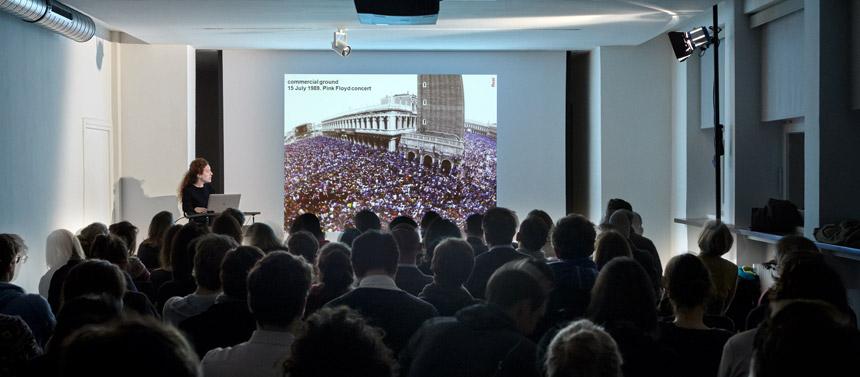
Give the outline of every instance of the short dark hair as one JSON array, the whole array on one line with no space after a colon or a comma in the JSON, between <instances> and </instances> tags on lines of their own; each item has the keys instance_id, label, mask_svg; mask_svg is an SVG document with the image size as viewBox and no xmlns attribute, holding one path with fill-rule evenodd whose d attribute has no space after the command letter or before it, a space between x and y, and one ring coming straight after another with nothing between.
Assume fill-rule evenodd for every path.
<instances>
[{"instance_id":1,"label":"short dark hair","mask_svg":"<svg viewBox=\"0 0 860 377\"><path fill-rule=\"evenodd\" d=\"M96 377L121 375L133 377L165 376L188 377L195 377L199 375L199 360L193 349L174 327L166 325L151 317L130 317L122 320L99 325L86 326L75 332L67 339L60 356L59 368L62 376L91 376Z\"/></svg>"},{"instance_id":2,"label":"short dark hair","mask_svg":"<svg viewBox=\"0 0 860 377\"><path fill-rule=\"evenodd\" d=\"M356 237L357 237L362 233L358 229L349 227L344 230L340 236L338 241L352 247L352 244Z\"/></svg>"},{"instance_id":3,"label":"short dark hair","mask_svg":"<svg viewBox=\"0 0 860 377\"><path fill-rule=\"evenodd\" d=\"M171 243L171 249L172 255L171 259L173 280L180 280L192 277L194 266L194 257L196 252L196 248L192 246L192 242L199 237L205 235L210 234L209 228L203 224L193 222L189 222L183 226L176 234Z\"/></svg>"},{"instance_id":4,"label":"short dark hair","mask_svg":"<svg viewBox=\"0 0 860 377\"><path fill-rule=\"evenodd\" d=\"M369 230L381 230L381 223L379 217L375 213L368 209L365 209L358 212L354 217L354 223L356 228L363 233Z\"/></svg>"},{"instance_id":5,"label":"short dark hair","mask_svg":"<svg viewBox=\"0 0 860 377\"><path fill-rule=\"evenodd\" d=\"M418 223L414 221L411 217L403 215L402 216L398 216L391 220L388 225L388 230L393 230L397 226L401 224L409 224L412 228L417 229L419 228Z\"/></svg>"},{"instance_id":6,"label":"short dark hair","mask_svg":"<svg viewBox=\"0 0 860 377\"><path fill-rule=\"evenodd\" d=\"M213 221L212 228L212 233L217 234L226 235L234 239L239 244L241 244L243 239L243 234L240 223L232 216L223 213Z\"/></svg>"},{"instance_id":7,"label":"short dark hair","mask_svg":"<svg viewBox=\"0 0 860 377\"><path fill-rule=\"evenodd\" d=\"M434 281L439 285L451 287L458 287L465 283L471 275L475 264L474 252L470 244L466 241L458 239L448 238L443 241L436 246L431 265L431 269L434 275Z\"/></svg>"},{"instance_id":8,"label":"short dark hair","mask_svg":"<svg viewBox=\"0 0 860 377\"><path fill-rule=\"evenodd\" d=\"M85 294L85 295L64 301L56 316L57 322L53 335L45 346L45 353L55 355L61 352L64 340L75 331L87 325L106 323L123 317L123 301L107 294Z\"/></svg>"},{"instance_id":9,"label":"short dark hair","mask_svg":"<svg viewBox=\"0 0 860 377\"><path fill-rule=\"evenodd\" d=\"M440 214L435 211L430 210L425 212L420 221L420 227L421 229L425 229L436 219L441 217Z\"/></svg>"},{"instance_id":10,"label":"short dark hair","mask_svg":"<svg viewBox=\"0 0 860 377\"><path fill-rule=\"evenodd\" d=\"M240 227L245 224L246 218L243 212L235 208L228 208L222 212L222 215L228 215L232 217L239 223Z\"/></svg>"},{"instance_id":11,"label":"short dark hair","mask_svg":"<svg viewBox=\"0 0 860 377\"><path fill-rule=\"evenodd\" d=\"M246 300L247 294L247 280L249 271L259 260L263 258L264 254L259 248L252 246L240 246L230 251L224 256L221 266L222 287L224 294L229 297Z\"/></svg>"},{"instance_id":12,"label":"short dark hair","mask_svg":"<svg viewBox=\"0 0 860 377\"><path fill-rule=\"evenodd\" d=\"M182 229L182 225L174 224L165 232L161 247L159 250L159 262L162 268L168 271L172 271L173 267L172 263L173 253L172 245L173 241L180 229Z\"/></svg>"},{"instance_id":13,"label":"short dark hair","mask_svg":"<svg viewBox=\"0 0 860 377\"><path fill-rule=\"evenodd\" d=\"M607 230L600 234L596 243L596 249L594 253L594 260L597 265L598 270L602 270L607 263L614 258L619 257L632 257L632 250L629 241L619 232L615 230Z\"/></svg>"},{"instance_id":14,"label":"short dark hair","mask_svg":"<svg viewBox=\"0 0 860 377\"><path fill-rule=\"evenodd\" d=\"M536 217L540 219L546 224L548 228L552 228L553 227L553 223L552 219L548 213L542 210L538 209L534 209L528 213L526 217Z\"/></svg>"},{"instance_id":15,"label":"short dark hair","mask_svg":"<svg viewBox=\"0 0 860 377\"><path fill-rule=\"evenodd\" d=\"M486 240L490 246L498 245L511 244L516 233L517 225L517 218L513 211L502 207L495 207L490 209L485 213L482 224Z\"/></svg>"},{"instance_id":16,"label":"short dark hair","mask_svg":"<svg viewBox=\"0 0 860 377\"><path fill-rule=\"evenodd\" d=\"M648 274L640 264L631 258L625 257L618 257L609 261L598 275L590 294L590 302L585 315L597 324L611 328L623 324L631 325L646 332L654 329L657 325L657 315L655 294Z\"/></svg>"},{"instance_id":17,"label":"short dark hair","mask_svg":"<svg viewBox=\"0 0 860 377\"><path fill-rule=\"evenodd\" d=\"M415 256L418 252L420 247L420 242L418 230L407 224L402 224L389 231L395 238L401 255Z\"/></svg>"},{"instance_id":18,"label":"short dark hair","mask_svg":"<svg viewBox=\"0 0 860 377\"><path fill-rule=\"evenodd\" d=\"M229 236L214 234L203 236L197 241L194 259L194 276L198 286L211 290L217 290L221 288L220 276L222 263L227 252L237 247L239 245Z\"/></svg>"},{"instance_id":19,"label":"short dark hair","mask_svg":"<svg viewBox=\"0 0 860 377\"><path fill-rule=\"evenodd\" d=\"M104 294L118 301L122 301L126 290L126 281L124 275L118 266L107 261L98 259L90 259L79 263L70 269L68 274L63 283L61 294L61 302L65 303L79 297L91 294L99 295Z\"/></svg>"},{"instance_id":20,"label":"short dark hair","mask_svg":"<svg viewBox=\"0 0 860 377\"><path fill-rule=\"evenodd\" d=\"M509 262L495 271L488 281L485 294L487 302L503 309L511 308L523 300L529 300L533 311L542 306L546 301L553 287L553 278L551 270L544 263L526 258Z\"/></svg>"},{"instance_id":21,"label":"short dark hair","mask_svg":"<svg viewBox=\"0 0 860 377\"><path fill-rule=\"evenodd\" d=\"M26 252L27 248L20 236L13 234L4 233L0 235L0 265L4 270L8 268L14 259L18 254Z\"/></svg>"},{"instance_id":22,"label":"short dark hair","mask_svg":"<svg viewBox=\"0 0 860 377\"><path fill-rule=\"evenodd\" d=\"M679 309L692 309L704 305L712 289L712 282L709 270L699 258L692 254L686 253L671 258L667 264L664 273L666 280L666 288L669 294L670 301L677 311Z\"/></svg>"},{"instance_id":23,"label":"short dark hair","mask_svg":"<svg viewBox=\"0 0 860 377\"><path fill-rule=\"evenodd\" d=\"M276 236L273 228L265 223L259 222L252 224L248 229L249 245L258 247L266 253L276 250L282 250L287 251L282 241Z\"/></svg>"},{"instance_id":24,"label":"short dark hair","mask_svg":"<svg viewBox=\"0 0 860 377\"><path fill-rule=\"evenodd\" d=\"M259 324L263 324L284 327L288 325L296 318L302 315L305 303L311 284L312 267L301 258L293 256L286 252L280 251L274 251L261 259L250 271L248 277L248 297L249 307L254 317Z\"/></svg>"},{"instance_id":25,"label":"short dark hair","mask_svg":"<svg viewBox=\"0 0 860 377\"><path fill-rule=\"evenodd\" d=\"M631 204L623 199L617 198L613 198L608 201L604 218L600 223L608 223L609 219L615 211L621 209L625 209L629 211L633 211Z\"/></svg>"},{"instance_id":26,"label":"short dark hair","mask_svg":"<svg viewBox=\"0 0 860 377\"><path fill-rule=\"evenodd\" d=\"M97 235L108 235L109 233L108 227L104 224L99 222L94 222L85 227L81 229L77 236L81 244L84 253L87 259L92 258L90 252L91 246L93 241Z\"/></svg>"},{"instance_id":27,"label":"short dark hair","mask_svg":"<svg viewBox=\"0 0 860 377\"><path fill-rule=\"evenodd\" d=\"M291 234L300 231L309 231L314 237L319 238L323 236L323 234L319 218L313 213L305 213L298 215L289 228L288 232Z\"/></svg>"},{"instance_id":28,"label":"short dark hair","mask_svg":"<svg viewBox=\"0 0 860 377\"><path fill-rule=\"evenodd\" d=\"M519 242L521 247L530 250L539 250L546 243L549 232L549 228L543 220L537 217L528 217L520 224L519 231Z\"/></svg>"},{"instance_id":29,"label":"short dark hair","mask_svg":"<svg viewBox=\"0 0 860 377\"><path fill-rule=\"evenodd\" d=\"M328 247L331 245L344 245L340 243L330 243L323 247L319 260L320 279L327 289L334 291L340 291L350 286L354 280L354 274L350 259L349 249L344 250L343 248L335 247Z\"/></svg>"},{"instance_id":30,"label":"short dark hair","mask_svg":"<svg viewBox=\"0 0 860 377\"><path fill-rule=\"evenodd\" d=\"M369 270L382 268L389 274L394 275L397 270L397 265L399 258L399 250L395 238L389 233L376 230L368 230L356 238L353 243L351 259L356 276L363 277Z\"/></svg>"},{"instance_id":31,"label":"short dark hair","mask_svg":"<svg viewBox=\"0 0 860 377\"><path fill-rule=\"evenodd\" d=\"M91 254L92 258L104 260L124 268L128 262L128 248L125 241L120 237L112 234L107 236L103 235L98 235L94 240L91 247Z\"/></svg>"},{"instance_id":32,"label":"short dark hair","mask_svg":"<svg viewBox=\"0 0 860 377\"><path fill-rule=\"evenodd\" d=\"M294 255L303 257L309 263L314 264L318 255L319 245L317 238L310 232L306 231L299 231L290 234L287 241L288 252Z\"/></svg>"},{"instance_id":33,"label":"short dark hair","mask_svg":"<svg viewBox=\"0 0 860 377\"><path fill-rule=\"evenodd\" d=\"M476 235L483 235L483 230L482 225L483 219L483 215L479 213L473 213L467 217L465 222L466 224L466 230L465 228L466 233Z\"/></svg>"},{"instance_id":34,"label":"short dark hair","mask_svg":"<svg viewBox=\"0 0 860 377\"><path fill-rule=\"evenodd\" d=\"M122 238L128 248L127 253L129 255L133 255L136 248L136 239L138 232L138 228L131 223L127 221L123 221L116 223L109 226L109 233Z\"/></svg>"},{"instance_id":35,"label":"short dark hair","mask_svg":"<svg viewBox=\"0 0 860 377\"><path fill-rule=\"evenodd\" d=\"M590 256L593 252L596 235L594 224L582 215L572 214L558 220L555 227L552 237L553 246L557 254L560 259L567 259L582 258Z\"/></svg>"},{"instance_id":36,"label":"short dark hair","mask_svg":"<svg viewBox=\"0 0 860 377\"><path fill-rule=\"evenodd\" d=\"M306 323L306 331L303 337L296 340L292 349L292 356L285 364L285 371L292 377L328 376L333 377L364 376L387 377L394 376L396 363L391 350L383 342L383 331L371 325L356 311L344 306L334 308L324 307L309 317Z\"/></svg>"}]
</instances>

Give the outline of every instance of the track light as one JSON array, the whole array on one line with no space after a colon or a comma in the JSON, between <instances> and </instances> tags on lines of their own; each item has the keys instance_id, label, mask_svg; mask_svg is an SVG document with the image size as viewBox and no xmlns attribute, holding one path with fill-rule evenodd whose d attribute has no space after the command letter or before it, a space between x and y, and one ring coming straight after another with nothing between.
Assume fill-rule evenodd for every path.
<instances>
[{"instance_id":1,"label":"track light","mask_svg":"<svg viewBox=\"0 0 860 377\"><path fill-rule=\"evenodd\" d=\"M351 47L347 45L347 40L346 29L338 29L334 34L334 39L332 43L332 49L337 53L346 58L351 52Z\"/></svg>"},{"instance_id":2,"label":"track light","mask_svg":"<svg viewBox=\"0 0 860 377\"><path fill-rule=\"evenodd\" d=\"M676 57L681 62L685 61L698 47L704 50L708 48L707 47L716 42L713 35L710 34L708 28L704 27L698 27L688 32L669 32L668 35Z\"/></svg>"}]
</instances>

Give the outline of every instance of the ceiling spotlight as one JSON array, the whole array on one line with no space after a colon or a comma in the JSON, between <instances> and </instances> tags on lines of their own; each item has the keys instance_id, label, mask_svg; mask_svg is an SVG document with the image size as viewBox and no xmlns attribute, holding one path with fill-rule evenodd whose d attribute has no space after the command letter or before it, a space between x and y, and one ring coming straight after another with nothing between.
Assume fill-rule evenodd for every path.
<instances>
[{"instance_id":1,"label":"ceiling spotlight","mask_svg":"<svg viewBox=\"0 0 860 377\"><path fill-rule=\"evenodd\" d=\"M668 35L676 57L681 62L685 61L698 47L704 50L713 43L715 43L713 36L709 32L708 28L704 27L699 27L687 32L669 32Z\"/></svg>"},{"instance_id":2,"label":"ceiling spotlight","mask_svg":"<svg viewBox=\"0 0 860 377\"><path fill-rule=\"evenodd\" d=\"M337 53L346 58L351 52L351 47L347 45L347 40L346 29L338 29L334 34L334 39L332 43L332 49Z\"/></svg>"}]
</instances>

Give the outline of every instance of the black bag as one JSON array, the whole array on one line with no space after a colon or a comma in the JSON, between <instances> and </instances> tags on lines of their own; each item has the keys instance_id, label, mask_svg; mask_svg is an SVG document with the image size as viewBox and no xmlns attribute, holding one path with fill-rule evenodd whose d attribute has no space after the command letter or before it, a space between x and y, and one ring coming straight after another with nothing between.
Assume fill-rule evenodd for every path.
<instances>
[{"instance_id":1,"label":"black bag","mask_svg":"<svg viewBox=\"0 0 860 377\"><path fill-rule=\"evenodd\" d=\"M802 220L799 212L797 206L789 201L770 198L767 204L764 208L753 208L752 212L750 229L754 231L773 233L793 233L796 227L802 225Z\"/></svg>"}]
</instances>

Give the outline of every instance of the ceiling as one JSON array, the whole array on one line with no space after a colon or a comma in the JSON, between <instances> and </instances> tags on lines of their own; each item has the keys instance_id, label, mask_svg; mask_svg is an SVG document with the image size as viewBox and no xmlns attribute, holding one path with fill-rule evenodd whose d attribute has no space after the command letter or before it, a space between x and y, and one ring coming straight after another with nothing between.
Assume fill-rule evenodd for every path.
<instances>
[{"instance_id":1,"label":"ceiling","mask_svg":"<svg viewBox=\"0 0 860 377\"><path fill-rule=\"evenodd\" d=\"M62 0L67 4L95 18L110 30L121 31L147 43L189 45L199 49L260 49L321 50L329 48L336 28L348 28L348 44L355 50L583 50L609 45L638 45L666 31L703 12L709 12L715 0L650 0L634 1L600 0L445 0L441 2L437 25L416 26L380 26L359 24L353 1L349 0Z\"/></svg>"}]
</instances>

